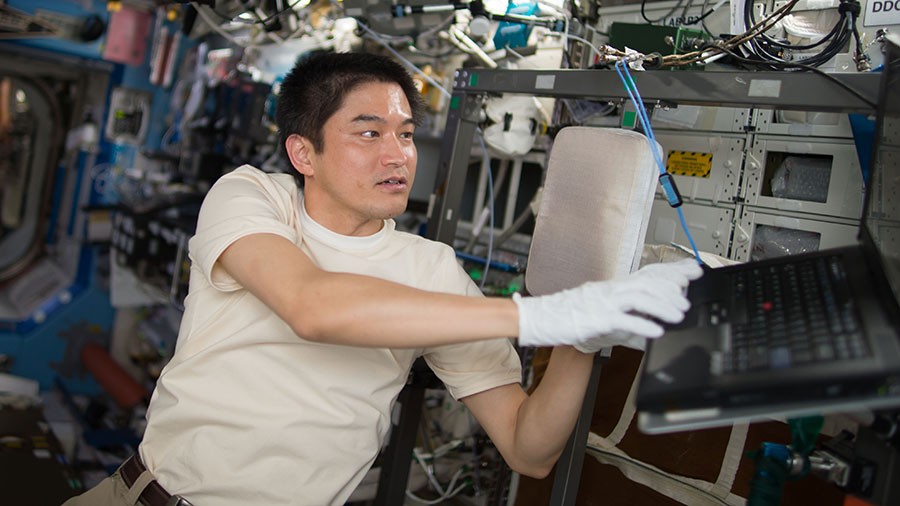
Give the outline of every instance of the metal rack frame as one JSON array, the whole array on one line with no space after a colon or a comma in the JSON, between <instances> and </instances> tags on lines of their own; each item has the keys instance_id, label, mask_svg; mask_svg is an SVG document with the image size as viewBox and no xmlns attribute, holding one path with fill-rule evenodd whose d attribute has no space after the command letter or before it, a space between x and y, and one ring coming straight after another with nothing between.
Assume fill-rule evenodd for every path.
<instances>
[{"instance_id":1,"label":"metal rack frame","mask_svg":"<svg viewBox=\"0 0 900 506\"><path fill-rule=\"evenodd\" d=\"M531 70L465 69L456 72L433 192L429 204L427 237L453 246L474 136L481 118L481 106L488 96L509 93L556 98L574 98L596 100L622 100L629 98L615 70L581 70L575 69ZM867 114L872 112L871 106L825 76L802 72L676 71L657 70L632 74L645 103L746 107L765 109L808 110ZM599 380L602 358L597 357L579 418L556 468L550 504L561 506L575 505L588 433ZM398 432L386 451L393 457L382 471L376 505L402 504L417 423L421 410L421 396L405 395L399 424L393 428ZM835 78L877 103L880 74L831 74Z\"/></svg>"},{"instance_id":2,"label":"metal rack frame","mask_svg":"<svg viewBox=\"0 0 900 506\"><path fill-rule=\"evenodd\" d=\"M629 98L615 70L514 70L479 69L457 71L441 149L434 189L429 206L427 237L453 245L472 144L483 102L488 96L504 93L522 94L556 98L576 98L594 100L620 100ZM646 103L747 107L766 109L807 110L868 114L873 111L869 105L829 79L819 74L794 72L672 71L633 72L634 81ZM877 101L880 73L861 74L832 74L834 78L853 88L873 102Z\"/></svg>"}]
</instances>

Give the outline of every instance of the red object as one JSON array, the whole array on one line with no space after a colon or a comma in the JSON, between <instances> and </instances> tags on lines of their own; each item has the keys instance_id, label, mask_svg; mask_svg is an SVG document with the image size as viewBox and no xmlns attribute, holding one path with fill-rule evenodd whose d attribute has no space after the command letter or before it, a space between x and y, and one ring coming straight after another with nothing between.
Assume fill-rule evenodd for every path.
<instances>
[{"instance_id":1,"label":"red object","mask_svg":"<svg viewBox=\"0 0 900 506\"><path fill-rule=\"evenodd\" d=\"M762 303L762 308L764 311L768 311L772 309L773 308L773 304L771 302L767 301Z\"/></svg>"},{"instance_id":2,"label":"red object","mask_svg":"<svg viewBox=\"0 0 900 506\"><path fill-rule=\"evenodd\" d=\"M843 506L874 506L873 504L849 495L847 495L843 504Z\"/></svg>"},{"instance_id":3,"label":"red object","mask_svg":"<svg viewBox=\"0 0 900 506\"><path fill-rule=\"evenodd\" d=\"M147 12L125 6L118 11L110 13L110 19L103 58L107 60L130 65L141 66L144 60L150 32L152 19L152 14Z\"/></svg>"},{"instance_id":4,"label":"red object","mask_svg":"<svg viewBox=\"0 0 900 506\"><path fill-rule=\"evenodd\" d=\"M107 352L104 348L95 343L88 343L81 349L81 360L86 368L109 395L123 408L133 407L148 397L148 391L121 367Z\"/></svg>"}]
</instances>

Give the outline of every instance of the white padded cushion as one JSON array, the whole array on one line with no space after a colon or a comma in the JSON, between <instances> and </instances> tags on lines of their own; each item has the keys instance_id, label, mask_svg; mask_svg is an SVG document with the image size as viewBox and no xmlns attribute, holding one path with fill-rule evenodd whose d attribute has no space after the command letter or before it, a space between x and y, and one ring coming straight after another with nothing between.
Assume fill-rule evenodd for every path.
<instances>
[{"instance_id":1,"label":"white padded cushion","mask_svg":"<svg viewBox=\"0 0 900 506\"><path fill-rule=\"evenodd\" d=\"M573 287L590 280L606 280L629 273L638 267L658 178L658 172L648 139L638 132L612 128L566 127L557 134L550 155L540 208L538 212L526 272L526 287L531 294L540 295Z\"/></svg>"}]
</instances>

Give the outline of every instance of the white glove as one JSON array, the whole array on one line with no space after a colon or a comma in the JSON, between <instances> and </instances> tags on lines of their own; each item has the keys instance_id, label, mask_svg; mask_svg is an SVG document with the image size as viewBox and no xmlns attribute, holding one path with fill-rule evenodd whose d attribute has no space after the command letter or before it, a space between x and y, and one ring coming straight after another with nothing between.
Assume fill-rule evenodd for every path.
<instances>
[{"instance_id":1,"label":"white glove","mask_svg":"<svg viewBox=\"0 0 900 506\"><path fill-rule=\"evenodd\" d=\"M669 323L679 323L691 305L683 294L690 280L700 278L702 270L693 258L673 263L653 264L625 277L609 281L589 282L574 288L546 296L530 297L512 296L519 310L519 344L523 346L543 346L572 345L586 353L593 353L601 348L618 344L633 347L642 347L644 338L660 337L664 329L650 318Z\"/></svg>"}]
</instances>

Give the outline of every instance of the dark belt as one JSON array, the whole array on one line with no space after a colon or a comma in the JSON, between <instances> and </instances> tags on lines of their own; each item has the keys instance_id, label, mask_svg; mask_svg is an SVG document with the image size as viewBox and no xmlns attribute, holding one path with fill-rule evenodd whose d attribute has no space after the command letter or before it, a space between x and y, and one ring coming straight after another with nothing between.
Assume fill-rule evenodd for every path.
<instances>
[{"instance_id":1,"label":"dark belt","mask_svg":"<svg viewBox=\"0 0 900 506\"><path fill-rule=\"evenodd\" d=\"M139 496L139 503L145 506L192 506L191 503L179 496L174 496L170 494L155 480L150 481ZM126 486L131 487L146 468L140 459L139 455L135 454L126 460L121 467L120 474Z\"/></svg>"}]
</instances>

